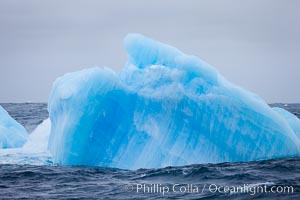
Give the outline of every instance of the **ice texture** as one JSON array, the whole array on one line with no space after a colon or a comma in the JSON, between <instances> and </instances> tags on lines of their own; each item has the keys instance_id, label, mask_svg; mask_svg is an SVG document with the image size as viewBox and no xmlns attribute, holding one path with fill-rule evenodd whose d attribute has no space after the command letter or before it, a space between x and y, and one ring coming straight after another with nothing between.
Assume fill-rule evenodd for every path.
<instances>
[{"instance_id":1,"label":"ice texture","mask_svg":"<svg viewBox=\"0 0 300 200\"><path fill-rule=\"evenodd\" d=\"M300 137L300 125L299 118L293 114L282 108L276 107L275 107L271 109L273 109L273 110L283 117L293 130L297 136L299 139Z\"/></svg>"},{"instance_id":2,"label":"ice texture","mask_svg":"<svg viewBox=\"0 0 300 200\"><path fill-rule=\"evenodd\" d=\"M297 156L300 154L300 142L294 127L299 125L299 119L295 117L291 120L286 116L287 110L280 114L278 110L270 108L260 97L229 82L213 67L196 57L185 54L175 48L150 39L138 34L129 34L125 39L125 45L128 55L128 62L122 70L115 72L108 68L91 68L67 74L57 79L54 84L49 100L48 106L51 122L51 132L49 140L49 149L52 154L54 162L61 165L87 165L130 169L185 165L199 163L209 163L245 161Z\"/></svg>"},{"instance_id":3,"label":"ice texture","mask_svg":"<svg viewBox=\"0 0 300 200\"><path fill-rule=\"evenodd\" d=\"M28 134L24 127L16 121L10 116L6 110L5 111L1 105L0 108L0 149L13 148L20 147L24 145L28 138Z\"/></svg>"}]
</instances>

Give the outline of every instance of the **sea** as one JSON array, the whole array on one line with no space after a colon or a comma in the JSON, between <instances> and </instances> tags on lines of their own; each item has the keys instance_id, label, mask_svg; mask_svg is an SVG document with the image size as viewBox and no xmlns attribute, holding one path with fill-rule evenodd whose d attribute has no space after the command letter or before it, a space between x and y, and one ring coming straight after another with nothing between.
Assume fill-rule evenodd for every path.
<instances>
[{"instance_id":1,"label":"sea","mask_svg":"<svg viewBox=\"0 0 300 200\"><path fill-rule=\"evenodd\" d=\"M123 200L128 199L245 199L300 199L300 157L291 158L237 163L203 164L196 164L187 166L173 167L172 166L156 169L147 169L129 170L109 168L78 166L58 166L53 163L50 158L44 162L40 162L31 158L30 163L23 162L17 155L11 156L0 154L0 199L119 199ZM44 120L48 118L47 103L2 103L1 105L8 111L10 115L25 127L29 133L32 133ZM293 113L300 118L300 104L271 104L270 106L282 107Z\"/></svg>"}]
</instances>

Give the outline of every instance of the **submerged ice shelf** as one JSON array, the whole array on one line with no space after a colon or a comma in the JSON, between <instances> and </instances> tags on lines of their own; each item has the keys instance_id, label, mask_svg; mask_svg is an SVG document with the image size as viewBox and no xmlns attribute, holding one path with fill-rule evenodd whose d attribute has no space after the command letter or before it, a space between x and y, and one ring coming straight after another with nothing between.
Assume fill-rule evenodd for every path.
<instances>
[{"instance_id":1,"label":"submerged ice shelf","mask_svg":"<svg viewBox=\"0 0 300 200\"><path fill-rule=\"evenodd\" d=\"M254 160L296 156L300 155L299 124L299 119L286 111L271 108L259 97L229 82L219 74L216 69L196 57L187 55L172 47L150 39L138 34L130 34L125 39L125 45L128 55L128 61L125 67L119 72L115 72L108 68L92 68L64 75L55 81L49 100L48 106L51 122L51 132L49 140L49 149L52 154L54 162L63 165L89 165L130 169L159 167L200 163L210 163Z\"/></svg>"},{"instance_id":2,"label":"submerged ice shelf","mask_svg":"<svg viewBox=\"0 0 300 200\"><path fill-rule=\"evenodd\" d=\"M16 121L9 115L7 111L2 108L2 106L0 106L0 149L13 148L15 148L23 146L25 142L26 142L28 138L28 134L24 127Z\"/></svg>"}]
</instances>

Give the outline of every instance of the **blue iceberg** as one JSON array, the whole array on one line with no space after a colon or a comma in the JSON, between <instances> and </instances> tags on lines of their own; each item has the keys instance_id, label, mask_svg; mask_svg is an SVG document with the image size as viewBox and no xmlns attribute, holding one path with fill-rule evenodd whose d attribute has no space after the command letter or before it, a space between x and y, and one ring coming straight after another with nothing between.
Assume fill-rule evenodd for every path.
<instances>
[{"instance_id":1,"label":"blue iceberg","mask_svg":"<svg viewBox=\"0 0 300 200\"><path fill-rule=\"evenodd\" d=\"M115 72L108 68L92 68L67 74L59 78L55 82L49 99L48 106L51 122L51 132L49 140L49 149L52 154L54 162L61 165L87 165L130 169L185 165L200 163L210 163L244 161L249 161L285 157L299 156L300 152L299 127L299 119L286 111L270 108L260 97L229 82L214 68L195 56L186 55L177 49L137 34L129 34L125 39L125 45L128 55L128 62L122 70Z\"/></svg>"},{"instance_id":2,"label":"blue iceberg","mask_svg":"<svg viewBox=\"0 0 300 200\"><path fill-rule=\"evenodd\" d=\"M16 121L10 116L6 110L4 110L0 105L0 149L13 148L22 147L27 140L28 138L28 134L24 127Z\"/></svg>"}]
</instances>

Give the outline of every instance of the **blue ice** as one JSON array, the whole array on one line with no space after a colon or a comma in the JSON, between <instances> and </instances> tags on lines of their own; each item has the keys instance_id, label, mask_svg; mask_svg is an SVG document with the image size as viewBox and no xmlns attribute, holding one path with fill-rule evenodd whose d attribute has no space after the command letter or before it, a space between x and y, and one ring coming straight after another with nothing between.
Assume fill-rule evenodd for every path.
<instances>
[{"instance_id":1,"label":"blue ice","mask_svg":"<svg viewBox=\"0 0 300 200\"><path fill-rule=\"evenodd\" d=\"M28 134L24 127L16 121L9 115L7 111L3 109L4 108L0 106L0 149L22 147L27 140L28 138Z\"/></svg>"},{"instance_id":2,"label":"blue ice","mask_svg":"<svg viewBox=\"0 0 300 200\"><path fill-rule=\"evenodd\" d=\"M52 154L54 162L61 165L87 165L130 169L185 165L199 163L212 163L259 160L264 159L299 156L300 152L299 128L299 119L286 111L270 108L260 97L229 82L214 68L197 57L184 54L176 48L161 43L138 34L129 34L125 39L125 46L128 56L127 65L117 73L109 68L91 68L67 74L55 80L48 104L51 122L51 132L49 140L49 149Z\"/></svg>"}]
</instances>

